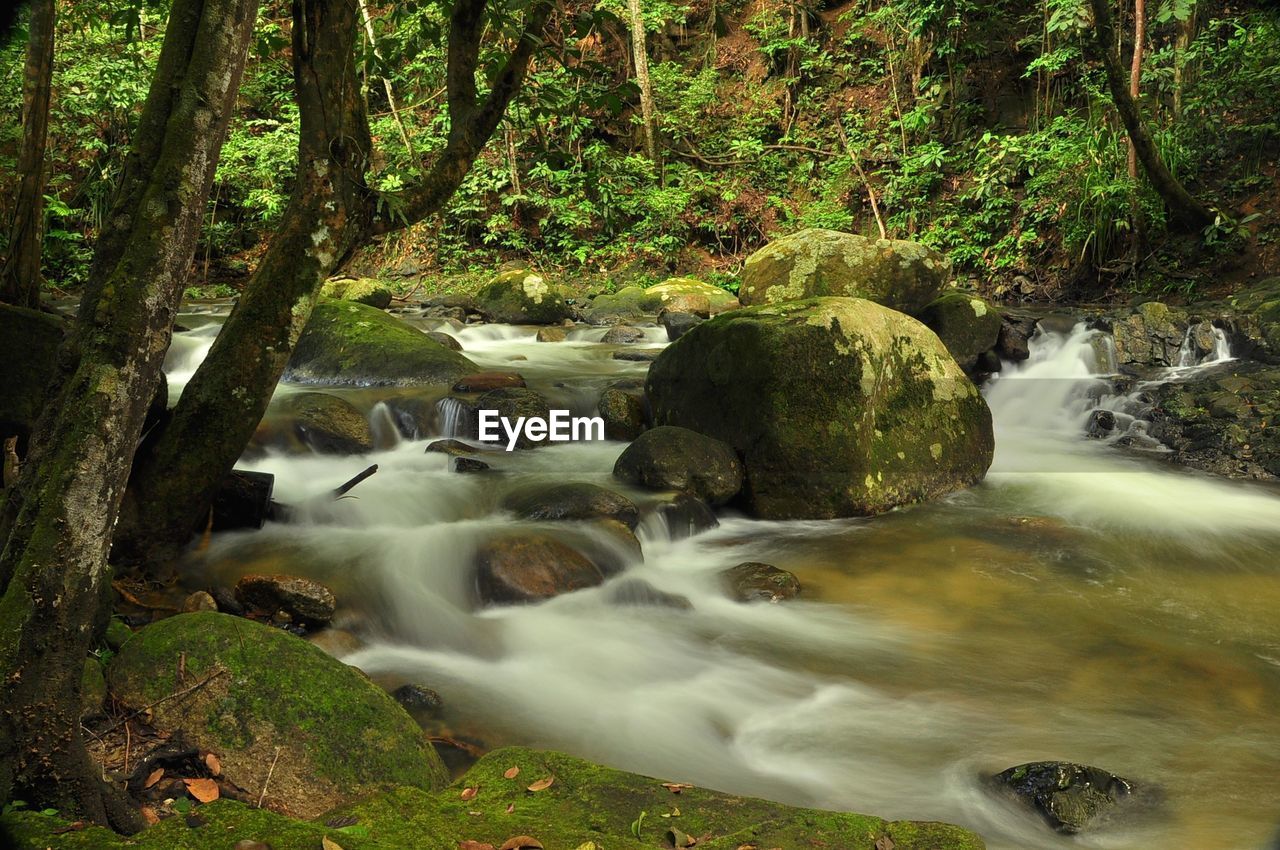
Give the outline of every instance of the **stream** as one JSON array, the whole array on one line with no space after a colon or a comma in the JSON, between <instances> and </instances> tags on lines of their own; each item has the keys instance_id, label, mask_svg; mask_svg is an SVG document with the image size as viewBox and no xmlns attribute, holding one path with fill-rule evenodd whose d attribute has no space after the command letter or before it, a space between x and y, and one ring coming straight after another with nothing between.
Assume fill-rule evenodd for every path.
<instances>
[{"instance_id":1,"label":"stream","mask_svg":"<svg viewBox=\"0 0 1280 850\"><path fill-rule=\"evenodd\" d=\"M1092 407L1123 407L1100 383L1107 342L1082 325L1066 333L1036 332L1029 361L1007 368L984 388L996 422L996 460L982 485L939 501L864 520L765 522L721 512L719 528L679 540L652 511L638 529L645 557L605 584L527 607L475 608L471 563L476 546L488 536L521 524L557 534L591 534L567 525L524 523L496 508L504 492L534 482L588 481L653 501L612 482L610 472L623 442L563 444L485 456L499 474L457 475L444 454L423 452L432 435L401 440L380 402L403 389L332 389L369 413L382 449L360 457L270 454L246 459L242 467L275 473L277 500L298 505L376 462L380 471L342 500L317 502L294 524L219 535L184 567L194 587L256 571L303 574L330 585L365 645L345 659L381 681L421 683L442 693L450 726L494 746L510 743L557 749L631 771L789 803L962 824L979 832L992 850L1050 850L1064 847L1263 850L1280 822L1280 489L1214 479L1082 435ZM1086 763L1163 787L1168 803L1160 817L1071 839L1056 836L1033 816L985 792L980 776L1042 758ZM613 360L601 328L579 328L563 343L537 343L532 328L480 324L461 329L407 314L418 327L454 334L481 369L515 369L556 405L588 416L601 389L619 378L643 376L647 364ZM716 573L744 561L765 561L797 574L805 592L782 604L739 604L726 597ZM214 340L224 307L184 314L166 365L175 397ZM618 604L617 585L636 578L692 601L692 610ZM658 347L666 336L654 327L640 347ZM1213 364L1170 369L1164 381Z\"/></svg>"}]
</instances>

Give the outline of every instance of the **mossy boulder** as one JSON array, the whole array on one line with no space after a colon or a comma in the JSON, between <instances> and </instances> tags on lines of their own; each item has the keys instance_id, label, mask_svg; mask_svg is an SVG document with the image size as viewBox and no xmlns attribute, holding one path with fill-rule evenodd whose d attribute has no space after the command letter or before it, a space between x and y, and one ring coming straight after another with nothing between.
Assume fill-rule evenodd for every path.
<instances>
[{"instance_id":1,"label":"mossy boulder","mask_svg":"<svg viewBox=\"0 0 1280 850\"><path fill-rule=\"evenodd\" d=\"M645 290L639 286L632 285L621 288L617 292L600 294L593 298L583 312L583 319L593 325L613 325L642 320L654 311L645 308Z\"/></svg>"},{"instance_id":2,"label":"mossy boulder","mask_svg":"<svg viewBox=\"0 0 1280 850\"><path fill-rule=\"evenodd\" d=\"M995 347L1000 333L1002 322L1000 312L981 298L971 294L952 291L944 294L926 306L917 318L936 333L960 366L968 372L974 369L978 362L979 356Z\"/></svg>"},{"instance_id":3,"label":"mossy boulder","mask_svg":"<svg viewBox=\"0 0 1280 850\"><path fill-rule=\"evenodd\" d=\"M1232 333L1233 349L1243 349L1251 356L1272 363L1280 362L1280 277L1270 277L1239 291L1228 300L1225 321Z\"/></svg>"},{"instance_id":4,"label":"mossy boulder","mask_svg":"<svg viewBox=\"0 0 1280 850\"><path fill-rule=\"evenodd\" d=\"M606 850L648 850L672 846L668 832L673 828L698 839L697 847L707 850L736 850L744 846L790 850L820 847L873 850L876 846L905 850L984 850L982 839L966 829L938 822L890 821L867 815L800 808L683 785L675 795L665 781L606 768L560 753L509 747L486 754L450 787L434 794L405 787L334 810L317 822L293 820L270 811L224 799L197 809L204 825L193 829L183 817L170 818L134 837L123 837L99 826L67 831L64 819L25 811L4 815L3 824L13 836L15 850L172 850L229 850L239 841L259 841L275 850L318 850L325 838L347 850L440 850L471 841L500 848L511 837L528 834L549 850L571 850L591 843ZM527 787L551 776L551 786L532 793ZM641 811L650 813L634 832L632 826ZM476 788L476 795L461 796L466 788ZM658 817L679 808L678 817Z\"/></svg>"},{"instance_id":5,"label":"mossy boulder","mask_svg":"<svg viewBox=\"0 0 1280 850\"><path fill-rule=\"evenodd\" d=\"M458 352L449 350L417 329L376 308L348 301L325 301L316 306L298 341L285 373L285 380L297 383L350 386L451 384L463 375L480 370L473 362Z\"/></svg>"},{"instance_id":6,"label":"mossy boulder","mask_svg":"<svg viewBox=\"0 0 1280 850\"><path fill-rule=\"evenodd\" d=\"M741 306L737 297L730 292L697 279L686 277L672 277L644 290L642 305L648 313L656 313L670 305L681 311L699 313L703 311L702 298L706 299L706 309L711 315L735 309Z\"/></svg>"},{"instance_id":7,"label":"mossy boulder","mask_svg":"<svg viewBox=\"0 0 1280 850\"><path fill-rule=\"evenodd\" d=\"M1189 325L1189 317L1183 309L1168 306L1161 302L1151 301L1140 305L1113 321L1113 335L1117 365L1169 367L1179 365L1181 348Z\"/></svg>"},{"instance_id":8,"label":"mossy boulder","mask_svg":"<svg viewBox=\"0 0 1280 850\"><path fill-rule=\"evenodd\" d=\"M254 437L257 444L279 448L304 447L317 453L344 455L370 452L373 447L372 431L366 415L345 399L328 393L308 391L285 395L273 403Z\"/></svg>"},{"instance_id":9,"label":"mossy boulder","mask_svg":"<svg viewBox=\"0 0 1280 850\"><path fill-rule=\"evenodd\" d=\"M46 402L46 393L54 378L57 351L63 340L65 324L60 318L40 311L0 304L0 388L0 438L17 435L26 440Z\"/></svg>"},{"instance_id":10,"label":"mossy boulder","mask_svg":"<svg viewBox=\"0 0 1280 850\"><path fill-rule=\"evenodd\" d=\"M662 426L641 433L618 457L613 470L614 477L624 482L653 489L688 493L712 505L724 504L737 495L743 484L743 466L733 448L719 440L682 427Z\"/></svg>"},{"instance_id":11,"label":"mossy boulder","mask_svg":"<svg viewBox=\"0 0 1280 850\"><path fill-rule=\"evenodd\" d=\"M558 287L542 275L529 269L514 269L498 273L480 289L476 296L477 308L487 321L500 323L553 325L571 317L571 309L560 292Z\"/></svg>"},{"instance_id":12,"label":"mossy boulder","mask_svg":"<svg viewBox=\"0 0 1280 850\"><path fill-rule=\"evenodd\" d=\"M634 439L647 428L646 404L642 382L637 379L618 381L602 392L597 404L597 408L604 423L605 435L607 439L629 441Z\"/></svg>"},{"instance_id":13,"label":"mossy boulder","mask_svg":"<svg viewBox=\"0 0 1280 850\"><path fill-rule=\"evenodd\" d=\"M746 479L740 499L754 515L766 518L825 518L877 514L903 504L925 501L980 481L991 462L994 448L991 414L983 398L935 334L917 320L862 298L818 298L797 302L748 308L704 322L667 348L649 370L646 385L655 424L682 426L716 438L735 448L745 463Z\"/></svg>"},{"instance_id":14,"label":"mossy boulder","mask_svg":"<svg viewBox=\"0 0 1280 850\"><path fill-rule=\"evenodd\" d=\"M108 684L113 697L129 710L151 706L154 726L168 733L182 732L192 744L217 754L227 780L255 795L266 786L265 805L293 816L313 817L335 806L397 785L432 790L447 782L444 766L421 730L393 699L358 672L325 654L322 650L286 632L225 614L203 612L178 615L147 626L124 644L108 669ZM269 786L266 775L274 762Z\"/></svg>"},{"instance_id":15,"label":"mossy boulder","mask_svg":"<svg viewBox=\"0 0 1280 850\"><path fill-rule=\"evenodd\" d=\"M919 243L901 240L875 240L854 234L822 229L805 229L775 240L748 257L742 273L739 297L743 305L771 304L819 296L840 296L864 298L894 309L914 315L939 296L950 284L950 263L941 253Z\"/></svg>"},{"instance_id":16,"label":"mossy boulder","mask_svg":"<svg viewBox=\"0 0 1280 850\"><path fill-rule=\"evenodd\" d=\"M323 285L321 292L323 297L360 303L380 309L389 307L394 294L388 285L374 278L332 278Z\"/></svg>"}]
</instances>

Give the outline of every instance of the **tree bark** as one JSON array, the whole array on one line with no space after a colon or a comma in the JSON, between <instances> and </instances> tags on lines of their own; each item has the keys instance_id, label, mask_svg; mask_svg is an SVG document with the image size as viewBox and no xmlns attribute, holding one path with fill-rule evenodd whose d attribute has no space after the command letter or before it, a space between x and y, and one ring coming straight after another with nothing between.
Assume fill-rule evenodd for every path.
<instances>
[{"instance_id":1,"label":"tree bark","mask_svg":"<svg viewBox=\"0 0 1280 850\"><path fill-rule=\"evenodd\" d=\"M1130 95L1136 103L1140 102L1141 78L1146 28L1145 15L1145 0L1134 0L1134 43L1130 67L1129 90ZM1136 150L1131 142L1128 153L1128 172L1131 180L1137 181L1138 169Z\"/></svg>"},{"instance_id":2,"label":"tree bark","mask_svg":"<svg viewBox=\"0 0 1280 850\"><path fill-rule=\"evenodd\" d=\"M641 5L641 0L628 0L629 20L631 30L633 59L637 85L639 89L646 154L652 162L657 163L656 114L648 65L647 54L646 34Z\"/></svg>"},{"instance_id":3,"label":"tree bark","mask_svg":"<svg viewBox=\"0 0 1280 850\"><path fill-rule=\"evenodd\" d=\"M107 556L122 494L146 412L161 378L161 367L241 75L256 14L257 0L176 0L141 125L163 129L159 139L139 139L138 152L154 147L147 173L134 172L128 197L139 199L136 210L117 209L107 227L126 227L127 233L111 232L107 242L116 259L103 278L91 282L92 298L79 317L70 342L77 357L37 429L32 452L22 469L17 496L10 496L0 528L5 544L0 556L0 670L0 799L19 799L127 830L142 826L140 818L90 762L79 732L80 688L83 667L111 581Z\"/></svg>"},{"instance_id":4,"label":"tree bark","mask_svg":"<svg viewBox=\"0 0 1280 850\"><path fill-rule=\"evenodd\" d=\"M297 0L294 5L295 81L302 120L298 173L294 192L277 235L206 358L184 390L169 420L138 458L116 536L115 562L157 570L174 560L208 510L213 493L233 467L265 411L324 282L354 250L376 234L389 232L437 212L460 184L516 94L551 9L551 0L541 0L529 9L522 36L484 99L478 98L475 79L486 0L456 0L451 17L448 66L450 131L446 145L422 183L398 195L378 198L365 189L369 147L368 130L353 59L358 13L356 0Z\"/></svg>"},{"instance_id":5,"label":"tree bark","mask_svg":"<svg viewBox=\"0 0 1280 850\"><path fill-rule=\"evenodd\" d=\"M23 83L23 135L17 166L20 179L13 218L10 226L8 252L0 271L0 301L33 309L39 306L44 225L45 155L51 90L56 21L56 0L37 0L32 4Z\"/></svg>"},{"instance_id":6,"label":"tree bark","mask_svg":"<svg viewBox=\"0 0 1280 850\"><path fill-rule=\"evenodd\" d=\"M1130 93L1119 59L1113 48L1115 36L1107 0L1089 0L1095 19L1093 45L1103 64L1113 102L1128 134L1132 147L1154 189L1167 207L1173 225L1189 231L1199 231L1212 222L1215 216L1205 204L1194 198L1168 169L1161 158L1141 116L1137 101Z\"/></svg>"}]
</instances>

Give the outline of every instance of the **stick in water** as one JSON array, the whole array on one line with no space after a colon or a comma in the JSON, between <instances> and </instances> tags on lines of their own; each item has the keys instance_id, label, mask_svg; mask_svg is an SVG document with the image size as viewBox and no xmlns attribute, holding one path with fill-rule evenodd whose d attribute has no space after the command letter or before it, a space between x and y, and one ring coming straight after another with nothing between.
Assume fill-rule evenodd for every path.
<instances>
[{"instance_id":1,"label":"stick in water","mask_svg":"<svg viewBox=\"0 0 1280 850\"><path fill-rule=\"evenodd\" d=\"M338 498L344 495L357 485L378 471L378 464L373 464L354 477L339 487L334 492L334 498Z\"/></svg>"}]
</instances>

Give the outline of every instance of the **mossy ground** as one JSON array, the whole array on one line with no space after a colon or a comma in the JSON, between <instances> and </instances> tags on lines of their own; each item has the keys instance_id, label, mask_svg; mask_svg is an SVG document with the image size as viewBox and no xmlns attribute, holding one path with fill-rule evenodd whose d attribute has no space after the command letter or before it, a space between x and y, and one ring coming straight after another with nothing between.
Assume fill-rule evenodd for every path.
<instances>
[{"instance_id":1,"label":"mossy ground","mask_svg":"<svg viewBox=\"0 0 1280 850\"><path fill-rule=\"evenodd\" d=\"M690 787L674 793L659 780L613 770L558 753L508 747L486 755L460 780L439 793L401 788L334 811L313 822L301 822L225 800L196 808L204 823L194 829L181 817L170 819L129 840L99 829L53 834L64 822L34 813L6 816L5 823L13 832L16 850L138 849L223 850L246 838L266 842L275 850L319 850L323 836L347 850L446 850L467 839L499 846L513 835L535 836L547 850L574 850L591 841L604 850L650 850L673 847L669 831L674 829L698 839L698 848L733 850L744 845L791 850L827 847L845 850L874 850L878 838L890 837L896 850L983 850L983 841L971 832L949 824L884 820L864 815L797 808ZM537 792L527 790L531 783L554 776L551 786ZM520 771L512 779L505 776L513 767ZM462 797L467 788L476 788L474 796ZM326 827L324 823L346 824L343 828Z\"/></svg>"}]
</instances>

